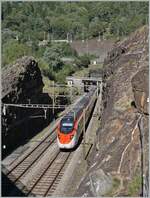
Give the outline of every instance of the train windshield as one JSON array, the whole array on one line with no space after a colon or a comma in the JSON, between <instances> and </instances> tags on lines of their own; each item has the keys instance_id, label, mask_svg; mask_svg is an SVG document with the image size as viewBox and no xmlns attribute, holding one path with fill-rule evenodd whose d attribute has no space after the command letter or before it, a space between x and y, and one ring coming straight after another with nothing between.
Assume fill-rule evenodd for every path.
<instances>
[{"instance_id":1,"label":"train windshield","mask_svg":"<svg viewBox=\"0 0 150 198\"><path fill-rule=\"evenodd\" d=\"M61 120L60 127L60 131L65 134L67 134L73 130L74 122L73 118L64 118Z\"/></svg>"}]
</instances>

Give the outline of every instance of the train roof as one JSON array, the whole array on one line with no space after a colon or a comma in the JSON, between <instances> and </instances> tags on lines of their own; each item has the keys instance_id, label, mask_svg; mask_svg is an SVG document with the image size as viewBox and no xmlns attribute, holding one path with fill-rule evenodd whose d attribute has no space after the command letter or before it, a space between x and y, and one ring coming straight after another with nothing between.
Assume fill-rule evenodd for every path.
<instances>
[{"instance_id":1,"label":"train roof","mask_svg":"<svg viewBox=\"0 0 150 198\"><path fill-rule=\"evenodd\" d=\"M73 110L71 110L62 118L68 118L72 117L72 118L76 119L76 118L82 111L84 107L89 101L90 98L93 94L96 89L96 87L91 87L90 91L86 94L81 97L81 98L75 105L72 109Z\"/></svg>"}]
</instances>

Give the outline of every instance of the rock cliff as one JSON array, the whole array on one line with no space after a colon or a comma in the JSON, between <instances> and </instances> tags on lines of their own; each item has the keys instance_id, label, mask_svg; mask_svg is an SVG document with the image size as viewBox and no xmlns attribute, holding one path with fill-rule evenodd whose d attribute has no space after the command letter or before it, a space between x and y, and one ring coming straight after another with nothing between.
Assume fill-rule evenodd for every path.
<instances>
[{"instance_id":1,"label":"rock cliff","mask_svg":"<svg viewBox=\"0 0 150 198\"><path fill-rule=\"evenodd\" d=\"M6 102L6 101L12 103L19 103L19 101L27 103L29 101L27 100L32 98L36 95L42 93L42 89L44 85L42 79L41 73L37 63L33 57L26 57L26 56L22 58L17 60L17 62L13 65L7 65L9 66L3 68L2 71L2 100Z\"/></svg>"},{"instance_id":2,"label":"rock cliff","mask_svg":"<svg viewBox=\"0 0 150 198\"><path fill-rule=\"evenodd\" d=\"M45 93L43 93L43 88L44 84L43 84L41 72L38 66L38 64L34 57L29 57L25 56L17 60L15 64L6 66L2 70L2 103L25 104L31 103L42 104L42 103L49 104L51 103L51 98ZM44 123L50 119L50 111L47 111L47 120L44 120L44 109L30 109L14 107L7 106L4 108L2 104L2 144L6 146L6 149L2 151L7 154L7 151L12 149L24 139L24 140L32 136L36 129L37 128L40 130ZM16 144L13 143L16 142Z\"/></svg>"},{"instance_id":3,"label":"rock cliff","mask_svg":"<svg viewBox=\"0 0 150 198\"><path fill-rule=\"evenodd\" d=\"M148 191L148 114L148 100L149 102L148 93L148 27L144 26L133 33L127 38L122 41L115 44L113 49L109 52L104 64L103 77L105 85L103 96L103 112L101 118L99 130L97 132L97 138L94 149L90 157L90 167L80 184L75 195L76 196L134 196L147 195ZM104 189L108 189L105 192Z\"/></svg>"}]
</instances>

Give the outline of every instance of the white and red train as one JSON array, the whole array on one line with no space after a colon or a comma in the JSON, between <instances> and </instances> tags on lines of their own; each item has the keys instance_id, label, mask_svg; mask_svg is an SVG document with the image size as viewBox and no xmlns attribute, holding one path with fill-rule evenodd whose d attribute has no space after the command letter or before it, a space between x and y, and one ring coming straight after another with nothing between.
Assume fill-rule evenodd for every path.
<instances>
[{"instance_id":1,"label":"white and red train","mask_svg":"<svg viewBox=\"0 0 150 198\"><path fill-rule=\"evenodd\" d=\"M84 94L74 106L71 111L68 112L60 121L57 127L57 142L60 149L70 149L75 147L76 146L83 131L83 111L85 108L85 123L87 123L95 102L96 100L96 88L94 87L92 87L88 93Z\"/></svg>"}]
</instances>

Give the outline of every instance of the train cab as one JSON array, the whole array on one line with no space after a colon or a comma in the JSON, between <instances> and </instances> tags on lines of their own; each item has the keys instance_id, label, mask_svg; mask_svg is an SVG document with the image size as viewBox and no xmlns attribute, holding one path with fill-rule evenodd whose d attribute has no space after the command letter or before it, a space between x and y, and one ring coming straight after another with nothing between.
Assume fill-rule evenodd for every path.
<instances>
[{"instance_id":1,"label":"train cab","mask_svg":"<svg viewBox=\"0 0 150 198\"><path fill-rule=\"evenodd\" d=\"M59 126L57 130L57 135L58 133L57 140L59 148L68 148L66 149L73 148L75 145L77 140L76 139L76 132L75 128L74 117L71 117L65 116L60 122Z\"/></svg>"},{"instance_id":2,"label":"train cab","mask_svg":"<svg viewBox=\"0 0 150 198\"><path fill-rule=\"evenodd\" d=\"M60 125L60 132L66 134L70 133L73 129L74 123L74 119L71 117L65 117L61 120Z\"/></svg>"}]
</instances>

